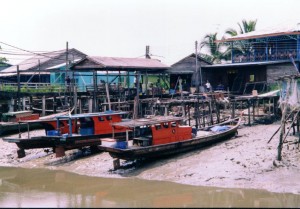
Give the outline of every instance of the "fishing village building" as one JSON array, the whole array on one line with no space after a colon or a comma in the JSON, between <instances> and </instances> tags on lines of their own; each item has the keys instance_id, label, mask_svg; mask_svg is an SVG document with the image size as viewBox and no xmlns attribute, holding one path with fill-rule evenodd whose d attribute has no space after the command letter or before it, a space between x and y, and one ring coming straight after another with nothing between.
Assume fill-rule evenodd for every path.
<instances>
[{"instance_id":1,"label":"fishing village building","mask_svg":"<svg viewBox=\"0 0 300 209\"><path fill-rule=\"evenodd\" d=\"M81 60L73 65L70 70L75 73L75 77L83 74L89 73L91 76L93 72L97 72L95 82L91 82L96 85L107 82L111 85L113 84L117 87L136 88L137 76L139 76L139 81L141 89L141 92L147 95L150 94L150 89L152 90L152 84L148 79L151 75L155 75L160 78L165 85L169 83L166 77L166 71L170 67L156 59L140 58L131 58L109 57L91 56L87 56L86 58Z\"/></svg>"},{"instance_id":2,"label":"fishing village building","mask_svg":"<svg viewBox=\"0 0 300 209\"><path fill-rule=\"evenodd\" d=\"M300 46L300 24L296 25L287 25L279 27L255 31L220 40L218 42L225 44L229 47L237 46L242 44L247 51L243 54L234 50L232 51L230 63L218 64L212 64L201 63L201 68L198 65L198 70L201 69L202 75L203 82L209 81L215 90L219 84L224 85L225 89L237 94L248 94L254 89L258 90L258 92L266 91L268 86L276 85L276 79L281 76L294 74L297 66L299 70ZM185 58L172 65L171 74L178 72L185 72L180 66L184 66L187 71L195 69L195 60L191 60L191 62L186 62L187 58Z\"/></svg>"},{"instance_id":3,"label":"fishing village building","mask_svg":"<svg viewBox=\"0 0 300 209\"><path fill-rule=\"evenodd\" d=\"M196 57L194 52L186 57L177 62L173 64L169 70L166 71L170 74L170 83L171 87L169 88L173 89L178 82L177 81L180 77L183 81L183 90L186 91L190 91L188 87L194 87L196 84L197 75L196 72ZM197 65L198 71L201 67L202 66L206 66L211 65L213 64L207 61L202 57L198 53L197 58ZM203 83L204 81L205 83L208 78L205 71L202 75L201 73Z\"/></svg>"},{"instance_id":4,"label":"fishing village building","mask_svg":"<svg viewBox=\"0 0 300 209\"><path fill-rule=\"evenodd\" d=\"M45 53L36 53L36 55L30 58L23 61L17 65L14 65L1 71L0 76L1 80L4 80L8 82L17 82L17 77L18 71L20 74L20 82L43 83L50 83L51 67L63 64L68 60L69 64L71 64L78 60L82 59L87 56L87 55L74 48L67 50L61 50ZM58 82L65 80L65 74L63 74ZM52 69L53 76L54 81L59 75L55 74ZM17 68L18 65L18 70Z\"/></svg>"}]
</instances>

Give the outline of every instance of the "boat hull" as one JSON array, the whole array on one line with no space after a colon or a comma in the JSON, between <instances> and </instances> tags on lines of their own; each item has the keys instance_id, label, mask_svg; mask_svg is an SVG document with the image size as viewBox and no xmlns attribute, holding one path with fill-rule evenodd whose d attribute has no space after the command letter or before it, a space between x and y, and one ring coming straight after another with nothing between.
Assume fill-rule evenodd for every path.
<instances>
[{"instance_id":1,"label":"boat hull","mask_svg":"<svg viewBox=\"0 0 300 209\"><path fill-rule=\"evenodd\" d=\"M19 126L19 123L11 122L1 122L0 125L0 136L11 134L19 133L19 131L27 131L28 129L27 123L21 123ZM33 123L35 124L30 124L29 129L30 130L40 129L44 127L42 125L38 123ZM19 127L20 125L20 129Z\"/></svg>"},{"instance_id":2,"label":"boat hull","mask_svg":"<svg viewBox=\"0 0 300 209\"><path fill-rule=\"evenodd\" d=\"M22 139L14 138L3 138L3 142L4 141L11 143L16 143L17 146L21 149L27 149L48 148L62 147L65 149L71 149L80 148L84 146L101 145L101 138L109 137L112 135L110 134L99 134L97 135L76 136L68 137L64 138L60 136L43 136L27 138L20 138ZM126 134L121 132L122 133L116 133L116 137L123 136Z\"/></svg>"},{"instance_id":3,"label":"boat hull","mask_svg":"<svg viewBox=\"0 0 300 209\"><path fill-rule=\"evenodd\" d=\"M237 134L238 124L226 131L215 134L209 136L201 137L195 137L195 138L183 141L165 144L142 147L127 149L122 149L111 147L100 146L100 150L108 152L114 158L122 159L127 160L141 159L150 158L156 158L184 152L197 149L222 141L227 140Z\"/></svg>"}]
</instances>

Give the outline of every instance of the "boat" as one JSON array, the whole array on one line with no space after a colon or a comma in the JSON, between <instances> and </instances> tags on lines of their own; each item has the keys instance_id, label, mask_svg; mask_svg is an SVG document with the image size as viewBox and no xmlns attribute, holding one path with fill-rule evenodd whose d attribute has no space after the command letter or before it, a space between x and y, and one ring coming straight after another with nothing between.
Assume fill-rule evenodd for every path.
<instances>
[{"instance_id":1,"label":"boat","mask_svg":"<svg viewBox=\"0 0 300 209\"><path fill-rule=\"evenodd\" d=\"M123 121L122 116L127 114L127 112L119 111L108 111L104 112L78 114L70 115L72 114L56 116L54 119L47 119L28 122L30 123L34 123L38 122L44 126L45 132L45 136L38 136L23 138L3 138L3 141L14 143L19 147L18 153L18 157L21 158L25 156L25 149L49 148L53 148L53 151L56 153L56 157L60 157L65 156L65 152L66 150L82 148L88 146L93 148L97 148L96 146L101 144L100 138L115 136L124 135L126 131L124 127L113 131L112 123Z\"/></svg>"},{"instance_id":2,"label":"boat","mask_svg":"<svg viewBox=\"0 0 300 209\"><path fill-rule=\"evenodd\" d=\"M24 123L21 122L31 120L35 120L39 119L39 114L33 114L33 111L18 111L14 112L2 113L2 120L0 123L0 136L8 134L17 133L17 132L27 130L28 126ZM30 126L31 130L38 128L40 128L42 127L38 124L34 124L36 125Z\"/></svg>"},{"instance_id":3,"label":"boat","mask_svg":"<svg viewBox=\"0 0 300 209\"><path fill-rule=\"evenodd\" d=\"M118 129L121 128L126 128L126 133L133 132L131 139L127 133L126 138L120 139L106 138L108 139L102 139L103 143L98 148L107 152L114 158L118 159L131 160L160 157L172 154L183 152L202 147L227 139L237 134L238 127L241 121L241 117L228 120L222 123L218 124L199 130L190 126L180 125L180 122L184 119L183 117L167 116L158 116L151 118L147 118L137 119L125 122L114 123L113 127ZM114 167L117 168L118 166L116 166L114 161Z\"/></svg>"}]
</instances>

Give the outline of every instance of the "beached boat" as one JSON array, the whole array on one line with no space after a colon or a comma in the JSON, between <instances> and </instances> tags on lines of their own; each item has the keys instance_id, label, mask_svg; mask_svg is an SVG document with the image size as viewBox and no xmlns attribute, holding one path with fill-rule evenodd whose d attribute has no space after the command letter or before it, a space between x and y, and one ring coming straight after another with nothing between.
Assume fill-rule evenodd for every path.
<instances>
[{"instance_id":1,"label":"beached boat","mask_svg":"<svg viewBox=\"0 0 300 209\"><path fill-rule=\"evenodd\" d=\"M57 158L65 155L65 150L80 148L87 146L92 146L94 147L102 143L101 142L100 138L105 137L111 137L114 131L114 136L125 135L125 128L121 128L116 130L112 130L112 123L122 121L122 115L128 114L127 112L113 111L106 111L108 112L91 113L68 115L64 115L58 116L53 119L48 119L28 122L30 123L34 123L38 122L44 125L46 136L38 136L23 138L3 138L4 141L12 143L16 143L19 148L18 153L19 158L25 156L25 149L48 148L53 148Z\"/></svg>"},{"instance_id":2,"label":"beached boat","mask_svg":"<svg viewBox=\"0 0 300 209\"><path fill-rule=\"evenodd\" d=\"M133 132L131 139L128 134L123 140L117 139L102 139L103 143L99 146L101 150L108 152L113 158L129 160L159 157L186 151L205 146L223 140L228 139L236 134L241 118L231 119L225 122L207 128L202 130L197 130L189 126L184 126L180 125L180 121L184 118L181 117L167 116L160 116L147 119L146 118L133 120L126 122L114 123L113 128L126 128L127 132Z\"/></svg>"},{"instance_id":3,"label":"beached boat","mask_svg":"<svg viewBox=\"0 0 300 209\"><path fill-rule=\"evenodd\" d=\"M23 124L22 121L35 120L39 119L39 114L33 114L33 112L31 111L18 111L14 112L2 113L2 120L0 123L0 135L10 134L20 132L18 131L22 131L27 130L28 127L27 126L24 122ZM38 124L35 124L30 127L31 131L33 129L40 128L42 127Z\"/></svg>"}]
</instances>

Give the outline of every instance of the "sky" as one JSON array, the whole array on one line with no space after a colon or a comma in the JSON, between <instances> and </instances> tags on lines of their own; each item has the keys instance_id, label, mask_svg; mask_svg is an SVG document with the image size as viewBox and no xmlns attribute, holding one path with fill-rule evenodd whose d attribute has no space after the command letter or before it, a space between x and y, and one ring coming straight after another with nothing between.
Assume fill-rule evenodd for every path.
<instances>
[{"instance_id":1,"label":"sky","mask_svg":"<svg viewBox=\"0 0 300 209\"><path fill-rule=\"evenodd\" d=\"M21 51L3 44L4 43L23 49L31 51L54 51L66 48L66 41L70 48L75 48L84 53L93 56L124 57L129 57L133 58L144 57L146 45L150 46L152 57L160 60L164 63L170 65L195 52L195 41L201 42L206 34L218 32L220 39L228 27L238 29L237 23L243 20L257 20L256 30L267 28L280 24L300 22L299 10L300 6L300 0L197 0L67 0L0 0L0 43L1 48L0 57L6 56L11 64L16 64L29 57L24 55L7 55L7 53L23 53Z\"/></svg>"}]
</instances>

